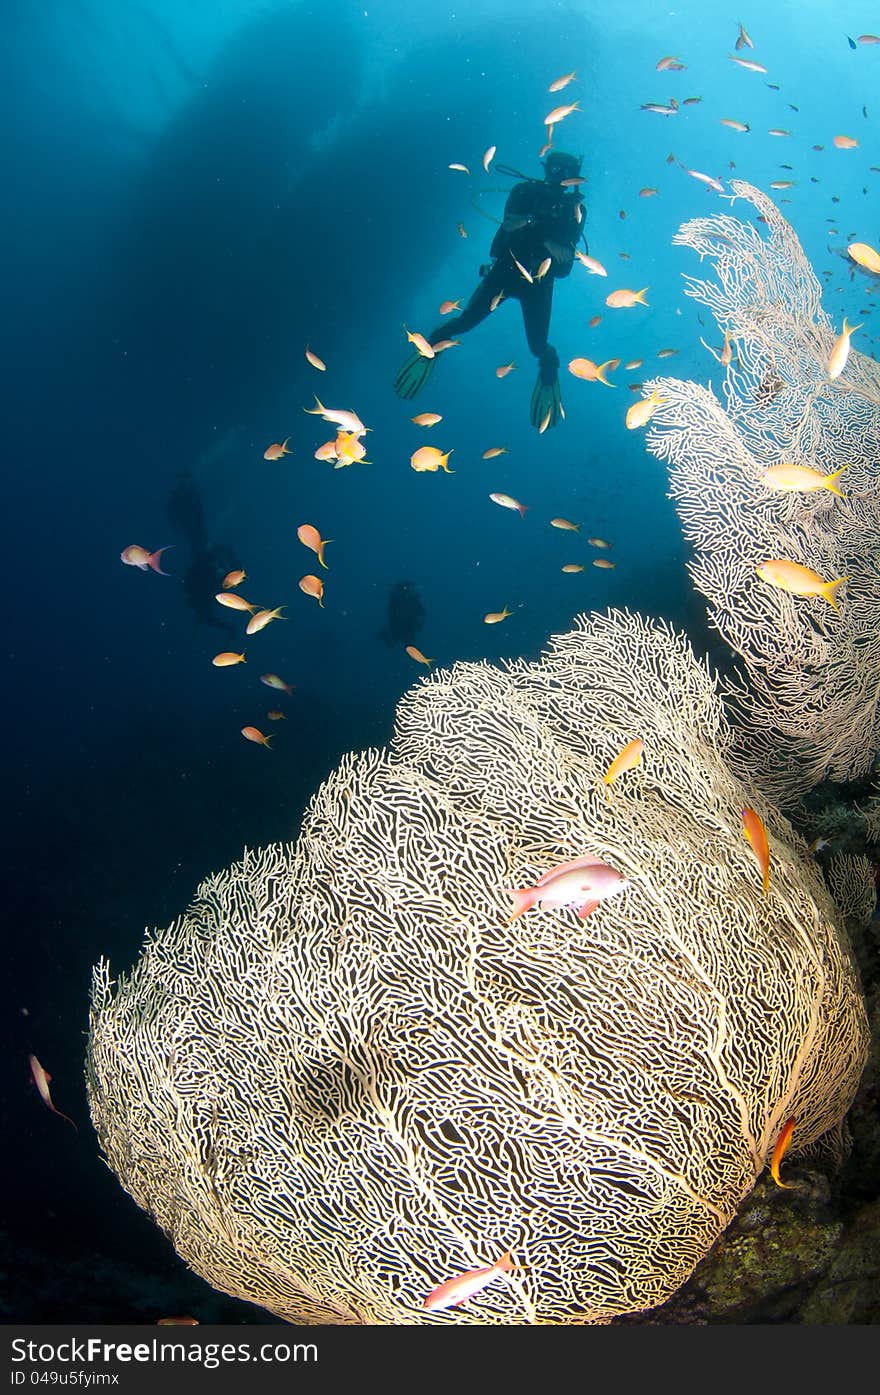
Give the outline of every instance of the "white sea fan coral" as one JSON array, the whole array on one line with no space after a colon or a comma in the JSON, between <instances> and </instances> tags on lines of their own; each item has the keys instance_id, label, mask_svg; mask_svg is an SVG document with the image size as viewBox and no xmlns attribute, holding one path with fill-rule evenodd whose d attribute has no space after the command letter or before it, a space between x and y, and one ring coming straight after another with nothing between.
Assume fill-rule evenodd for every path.
<instances>
[{"instance_id":1,"label":"white sea fan coral","mask_svg":"<svg viewBox=\"0 0 880 1395\"><path fill-rule=\"evenodd\" d=\"M733 763L749 772L772 801L787 808L825 777L845 782L869 770L880 741L880 366L852 347L843 376L830 380L825 369L836 334L820 305L821 288L790 226L769 199L742 181L731 182L736 195L754 205L766 221L766 233L727 214L685 223L674 240L714 260L718 283L688 279L687 293L709 307L736 347L723 382L724 406L710 388L666 378L652 381L666 400L647 433L647 448L669 464L670 491L693 552L690 574L709 604L709 619L744 663L748 681L731 693L729 710L743 734ZM823 599L794 597L759 580L756 565L774 557L800 562L827 580L848 577L837 611ZM798 494L772 491L761 480L765 468L785 461L809 465L825 474L847 467L838 482L843 500L824 490Z\"/></svg>"},{"instance_id":2,"label":"white sea fan coral","mask_svg":"<svg viewBox=\"0 0 880 1395\"><path fill-rule=\"evenodd\" d=\"M833 856L829 861L827 875L830 889L836 905L845 919L851 920L859 927L867 927L876 907L877 893L872 865L865 855L843 853Z\"/></svg>"},{"instance_id":3,"label":"white sea fan coral","mask_svg":"<svg viewBox=\"0 0 880 1395\"><path fill-rule=\"evenodd\" d=\"M107 1162L136 1201L153 1215L185 1260L214 1286L300 1323L597 1323L663 1302L703 1258L765 1166L781 1123L794 1114L801 1148L837 1124L850 1105L865 1059L868 1034L856 973L827 892L784 819L759 803L772 847L768 895L743 833L741 809L758 798L732 776L723 758L730 736L713 678L680 633L623 611L582 617L534 663L463 663L424 678L402 698L390 747L347 756L316 793L295 846L272 845L207 880L182 918L149 937L137 966L114 984L106 962L96 967L86 1075L92 1116ZM546 869L592 852L629 878L630 887L582 920L574 909L532 909L511 923L510 888L529 885ZM517 1269L450 1311L425 1312L423 1300L435 1284L511 1250ZM644 739L644 760L605 791L600 776L633 736Z\"/></svg>"}]
</instances>

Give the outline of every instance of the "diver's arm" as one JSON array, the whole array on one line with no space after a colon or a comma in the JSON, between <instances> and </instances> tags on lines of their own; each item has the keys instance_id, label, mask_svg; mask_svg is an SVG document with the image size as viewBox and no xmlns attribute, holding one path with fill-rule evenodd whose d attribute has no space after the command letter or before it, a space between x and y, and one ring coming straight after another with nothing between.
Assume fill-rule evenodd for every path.
<instances>
[{"instance_id":1,"label":"diver's arm","mask_svg":"<svg viewBox=\"0 0 880 1395\"><path fill-rule=\"evenodd\" d=\"M493 239L489 254L495 259L510 250L510 238L531 222L533 214L532 203L533 196L530 184L522 183L514 186L506 201L503 220Z\"/></svg>"},{"instance_id":2,"label":"diver's arm","mask_svg":"<svg viewBox=\"0 0 880 1395\"><path fill-rule=\"evenodd\" d=\"M566 210L564 218L555 221L549 237L543 243L553 260L553 273L556 278L566 277L572 269L575 249L580 235L581 224L575 214L576 203L572 203L571 208ZM583 217L583 205L580 205Z\"/></svg>"}]
</instances>

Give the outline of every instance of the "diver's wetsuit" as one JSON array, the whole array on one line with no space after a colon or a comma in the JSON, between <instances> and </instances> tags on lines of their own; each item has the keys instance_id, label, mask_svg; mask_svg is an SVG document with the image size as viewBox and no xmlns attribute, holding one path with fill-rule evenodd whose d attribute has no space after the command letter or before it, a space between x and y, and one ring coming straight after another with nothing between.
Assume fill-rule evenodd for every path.
<instances>
[{"instance_id":1,"label":"diver's wetsuit","mask_svg":"<svg viewBox=\"0 0 880 1395\"><path fill-rule=\"evenodd\" d=\"M519 299L529 350L540 362L542 380L552 381L558 371L558 356L548 341L554 279L568 276L573 264L575 247L582 231L577 214L579 196L550 181L527 180L513 186L505 206L504 221L494 236L489 253L493 260L461 313L446 320L427 336L431 344L468 332L488 316L492 300L501 292L505 298ZM552 265L544 277L529 283L515 266L514 256L534 278L542 261L549 255L553 257Z\"/></svg>"}]
</instances>

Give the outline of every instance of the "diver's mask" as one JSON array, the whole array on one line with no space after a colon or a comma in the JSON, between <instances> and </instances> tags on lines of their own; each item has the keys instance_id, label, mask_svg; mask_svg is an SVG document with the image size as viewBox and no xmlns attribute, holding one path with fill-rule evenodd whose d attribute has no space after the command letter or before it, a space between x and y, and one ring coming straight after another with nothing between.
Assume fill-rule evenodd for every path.
<instances>
[{"instance_id":1,"label":"diver's mask","mask_svg":"<svg viewBox=\"0 0 880 1395\"><path fill-rule=\"evenodd\" d=\"M580 174L583 156L579 157L560 151L551 151L547 156L544 163L545 181L552 184L561 184L564 180L577 178Z\"/></svg>"}]
</instances>

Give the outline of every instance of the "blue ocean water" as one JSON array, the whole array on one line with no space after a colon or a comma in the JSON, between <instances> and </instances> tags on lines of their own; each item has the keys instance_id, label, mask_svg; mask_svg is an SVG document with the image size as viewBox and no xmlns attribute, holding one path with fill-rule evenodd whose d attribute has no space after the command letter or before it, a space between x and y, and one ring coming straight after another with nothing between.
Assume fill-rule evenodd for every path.
<instances>
[{"instance_id":1,"label":"blue ocean water","mask_svg":"<svg viewBox=\"0 0 880 1395\"><path fill-rule=\"evenodd\" d=\"M403 650L409 637L436 663L534 655L580 611L614 605L665 617L711 647L662 467L623 422L633 383L666 371L721 386L718 367L699 340L720 345L720 332L683 292L682 273L700 274L694 253L670 244L682 221L729 208L687 169L758 185L794 180L778 201L826 285L825 304L837 324L863 322L858 349L875 351L867 280L839 253L851 239L878 245L880 46L847 42L880 25L872 3L775 3L732 14L724 6L497 1L409 6L398 0L303 4L233 1L6 0L0 95L5 143L4 283L7 885L4 965L8 1230L6 1320L148 1320L200 1303L199 1315L260 1321L260 1311L219 1298L193 1278L100 1161L86 1110L82 1065L91 965L104 954L118 972L136 960L144 927L170 922L203 877L265 841L294 839L306 800L344 752L387 739L397 698L422 672ZM482 154L537 178L550 107L575 100L579 107L556 126L555 145L583 156L586 237L608 278L575 269L556 285L550 339L561 355L565 423L538 435L527 418L534 371L517 305L506 304L439 361L430 385L412 405L394 396L391 379L409 349L404 328L429 332L441 301L470 296L513 180L482 166ZM306 411L315 398L363 417L370 463L335 470L313 453L334 432ZM212 655L241 647L244 619L213 601L226 571L242 566L244 596L285 616L246 643L247 664L217 670ZM297 588L300 576L321 570L295 534L307 522L329 539L323 609ZM405 581L425 612L418 630L386 644L389 597ZM574 379L564 367L574 356L644 362L614 373L615 389ZM78 1135L42 1107L27 1070L32 1051L52 1074L54 1101L80 1125ZM409 455L424 443L450 450L452 474L414 472ZM167 551L167 577L120 564L129 544ZM647 287L647 307L609 311L604 296L615 286ZM731 63L739 19L746 25L764 74ZM609 540L614 569L593 568L589 536ZM241 738L249 724L274 733L270 752ZM499 490L528 505L524 518L488 501ZM259 684L265 671L296 685L289 699ZM265 447L289 437L291 455L266 462ZM410 421L418 410L443 414L429 432ZM549 528L555 515L581 523L578 534ZM573 68L577 77L556 97L547 86ZM503 625L485 626L484 613L512 609ZM305 360L307 343L328 365L322 374ZM670 117L641 107L681 103ZM656 71L673 54L685 69ZM859 144L836 150L838 132Z\"/></svg>"}]
</instances>

